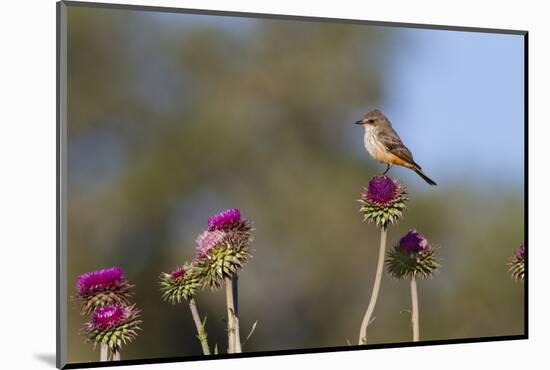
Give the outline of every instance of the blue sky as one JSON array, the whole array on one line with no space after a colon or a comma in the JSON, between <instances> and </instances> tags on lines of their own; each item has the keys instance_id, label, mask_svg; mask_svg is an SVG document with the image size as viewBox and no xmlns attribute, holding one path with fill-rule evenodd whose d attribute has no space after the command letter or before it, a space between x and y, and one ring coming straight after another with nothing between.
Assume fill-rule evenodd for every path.
<instances>
[{"instance_id":1,"label":"blue sky","mask_svg":"<svg viewBox=\"0 0 550 370\"><path fill-rule=\"evenodd\" d=\"M396 33L396 44L387 60L391 63L384 80L388 82L381 108L385 111L406 144L413 152L417 160L428 173L439 179L453 179L474 177L519 185L523 182L524 154L524 82L523 36L481 33L411 29L398 29Z\"/></svg>"}]
</instances>

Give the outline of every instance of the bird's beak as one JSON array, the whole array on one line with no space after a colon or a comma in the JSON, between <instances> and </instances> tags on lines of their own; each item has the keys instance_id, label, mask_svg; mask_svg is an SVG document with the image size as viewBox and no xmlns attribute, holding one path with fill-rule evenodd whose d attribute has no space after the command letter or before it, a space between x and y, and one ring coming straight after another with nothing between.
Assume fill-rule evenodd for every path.
<instances>
[{"instance_id":1,"label":"bird's beak","mask_svg":"<svg viewBox=\"0 0 550 370\"><path fill-rule=\"evenodd\" d=\"M355 124L362 125L363 123L363 121L361 120L359 120L355 122Z\"/></svg>"}]
</instances>

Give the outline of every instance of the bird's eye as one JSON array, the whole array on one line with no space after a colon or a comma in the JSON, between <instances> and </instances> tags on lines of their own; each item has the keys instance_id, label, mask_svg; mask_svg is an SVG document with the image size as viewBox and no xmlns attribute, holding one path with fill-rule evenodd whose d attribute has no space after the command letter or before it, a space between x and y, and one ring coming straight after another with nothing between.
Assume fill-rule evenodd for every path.
<instances>
[{"instance_id":1,"label":"bird's eye","mask_svg":"<svg viewBox=\"0 0 550 370\"><path fill-rule=\"evenodd\" d=\"M368 118L367 123L371 124L374 123L374 119L369 119Z\"/></svg>"}]
</instances>

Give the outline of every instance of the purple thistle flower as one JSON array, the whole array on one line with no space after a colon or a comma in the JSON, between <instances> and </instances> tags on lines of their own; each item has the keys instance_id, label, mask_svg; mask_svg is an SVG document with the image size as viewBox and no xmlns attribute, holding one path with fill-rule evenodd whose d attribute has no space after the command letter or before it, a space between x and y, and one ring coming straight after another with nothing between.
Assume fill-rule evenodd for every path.
<instances>
[{"instance_id":1,"label":"purple thistle flower","mask_svg":"<svg viewBox=\"0 0 550 370\"><path fill-rule=\"evenodd\" d=\"M415 229L411 229L405 236L403 236L400 240L398 245L401 249L410 253L417 253L423 251L427 249L429 245L427 239L416 231Z\"/></svg>"},{"instance_id":2,"label":"purple thistle flower","mask_svg":"<svg viewBox=\"0 0 550 370\"><path fill-rule=\"evenodd\" d=\"M196 250L196 258L201 259L205 257L211 249L225 241L226 235L223 231L217 230L211 231L207 230L198 235L196 241L197 245Z\"/></svg>"},{"instance_id":3,"label":"purple thistle flower","mask_svg":"<svg viewBox=\"0 0 550 370\"><path fill-rule=\"evenodd\" d=\"M227 210L209 217L208 222L208 226L210 231L217 230L223 230L230 226L241 221L241 214L239 209L229 209Z\"/></svg>"},{"instance_id":4,"label":"purple thistle flower","mask_svg":"<svg viewBox=\"0 0 550 370\"><path fill-rule=\"evenodd\" d=\"M360 201L361 205L360 211L364 214L364 220L373 221L378 225L385 227L389 224L395 224L401 217L406 207L405 203L408 201L406 189L395 181L385 176L373 176L367 186L363 188Z\"/></svg>"},{"instance_id":5,"label":"purple thistle flower","mask_svg":"<svg viewBox=\"0 0 550 370\"><path fill-rule=\"evenodd\" d=\"M111 327L118 324L126 318L127 314L126 309L120 305L115 304L113 305L106 306L97 310L92 317L91 324L94 329L102 329L106 328Z\"/></svg>"},{"instance_id":6,"label":"purple thistle flower","mask_svg":"<svg viewBox=\"0 0 550 370\"><path fill-rule=\"evenodd\" d=\"M94 347L101 344L107 346L111 353L119 352L123 344L127 344L133 341L137 336L142 322L139 318L140 314L139 310L135 309L135 305L128 306L116 304L112 304L101 308L95 311L90 319L83 327L83 332L87 337L87 341L93 343Z\"/></svg>"},{"instance_id":7,"label":"purple thistle flower","mask_svg":"<svg viewBox=\"0 0 550 370\"><path fill-rule=\"evenodd\" d=\"M121 267L112 267L96 271L84 273L77 278L76 286L80 294L84 294L92 291L104 289L121 282L123 278L124 273Z\"/></svg>"},{"instance_id":8,"label":"purple thistle flower","mask_svg":"<svg viewBox=\"0 0 550 370\"><path fill-rule=\"evenodd\" d=\"M188 269L184 267L179 267L174 271L170 273L170 275L172 279L176 279L182 276L184 276Z\"/></svg>"},{"instance_id":9,"label":"purple thistle flower","mask_svg":"<svg viewBox=\"0 0 550 370\"><path fill-rule=\"evenodd\" d=\"M393 277L398 279L420 277L425 278L432 275L434 271L440 267L434 248L429 244L428 240L414 229L412 229L400 239L398 243L387 253L386 264L389 274Z\"/></svg>"},{"instance_id":10,"label":"purple thistle flower","mask_svg":"<svg viewBox=\"0 0 550 370\"><path fill-rule=\"evenodd\" d=\"M519 258L524 259L525 257L525 245L522 243L519 248L516 254Z\"/></svg>"},{"instance_id":11,"label":"purple thistle flower","mask_svg":"<svg viewBox=\"0 0 550 370\"><path fill-rule=\"evenodd\" d=\"M388 177L384 176L374 176L369 182L368 187L363 189L363 196L371 201L375 202L380 204L387 205L393 201L398 192L398 188L397 184L393 180Z\"/></svg>"}]
</instances>

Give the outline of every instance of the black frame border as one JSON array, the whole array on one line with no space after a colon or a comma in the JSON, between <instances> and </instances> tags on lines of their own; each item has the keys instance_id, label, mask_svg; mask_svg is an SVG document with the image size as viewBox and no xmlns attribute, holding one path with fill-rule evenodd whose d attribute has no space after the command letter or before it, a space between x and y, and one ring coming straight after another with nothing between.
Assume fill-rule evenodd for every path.
<instances>
[{"instance_id":1,"label":"black frame border","mask_svg":"<svg viewBox=\"0 0 550 370\"><path fill-rule=\"evenodd\" d=\"M518 30L471 27L363 20L322 17L198 9L124 4L117 4L94 2L68 1L63 0L56 3L56 46L57 50L56 73L56 232L56 367L60 369L72 369L183 362L255 357L264 357L303 354L309 354L377 349L492 342L529 339L529 272L528 211L529 207L528 186L529 161L528 142L529 127L528 112L529 108L528 89L529 65L528 30ZM524 292L524 334L517 335L434 340L415 342L397 342L361 345L249 352L238 354L229 354L186 356L125 360L113 362L98 362L66 363L66 334L66 318L61 315L67 311L61 308L66 302L66 279L64 267L62 262L67 252L63 247L63 236L66 232L64 219L66 215L63 208L64 193L62 176L66 173L64 148L66 147L66 97L63 93L67 91L66 86L66 40L66 7L97 8L108 9L206 15L316 22L324 22L421 29L518 35L524 36L524 242L526 246Z\"/></svg>"}]
</instances>

